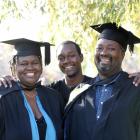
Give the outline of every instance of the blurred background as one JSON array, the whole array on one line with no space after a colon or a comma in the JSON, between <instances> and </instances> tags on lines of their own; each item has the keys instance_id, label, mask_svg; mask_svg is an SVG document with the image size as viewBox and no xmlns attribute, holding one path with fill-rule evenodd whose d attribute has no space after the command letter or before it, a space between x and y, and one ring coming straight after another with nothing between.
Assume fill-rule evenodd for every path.
<instances>
[{"instance_id":1,"label":"blurred background","mask_svg":"<svg viewBox=\"0 0 140 140\"><path fill-rule=\"evenodd\" d=\"M63 75L60 71L57 65L56 50L56 46L63 41L68 40L76 41L80 46L84 55L84 61L82 65L84 74L94 77L97 73L93 59L94 52L94 48L96 44L98 33L91 29L90 25L103 23L108 22L115 22L120 25L122 25L125 29L130 30L136 35L140 37L140 9L139 11L140 4L140 0L0 0L0 41L14 38L18 38L23 37L31 39L38 41L47 41L56 45L51 47L51 64L44 67L44 71L42 77L45 82L49 83L55 80L62 79ZM140 70L140 44L137 44L134 50L134 54L130 54L127 50L125 59L123 63L123 70L132 73ZM3 44L0 44L0 76L10 74L9 61L13 52L12 47L7 46Z\"/></svg>"}]
</instances>

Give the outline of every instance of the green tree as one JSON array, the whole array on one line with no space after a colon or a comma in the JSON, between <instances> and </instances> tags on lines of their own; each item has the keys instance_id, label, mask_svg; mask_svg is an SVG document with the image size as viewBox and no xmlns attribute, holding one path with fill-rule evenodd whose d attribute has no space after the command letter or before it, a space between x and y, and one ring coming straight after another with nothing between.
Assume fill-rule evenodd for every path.
<instances>
[{"instance_id":1,"label":"green tree","mask_svg":"<svg viewBox=\"0 0 140 140\"><path fill-rule=\"evenodd\" d=\"M138 0L73 0L31 0L21 0L23 1L15 0L0 0L0 27L2 24L5 30L11 30L13 28L13 24L11 25L9 21L13 21L15 23L22 20L26 21L27 23L25 31L29 33L28 36L31 36L36 34L36 38L39 40L49 41L53 43L57 44L65 40L73 40L77 42L81 46L82 50L85 55L85 60L83 66L85 70L88 65L89 61L93 61L93 53L97 38L97 33L90 28L90 25L102 23L107 22L115 22L119 24L119 25L123 25L133 31L136 35L140 36L140 11L139 13L140 1ZM95 71L95 68L92 62L90 66L92 69L92 71ZM28 30L27 25L30 25ZM32 25L33 29L31 30ZM25 27L20 27L23 28Z\"/></svg>"}]
</instances>

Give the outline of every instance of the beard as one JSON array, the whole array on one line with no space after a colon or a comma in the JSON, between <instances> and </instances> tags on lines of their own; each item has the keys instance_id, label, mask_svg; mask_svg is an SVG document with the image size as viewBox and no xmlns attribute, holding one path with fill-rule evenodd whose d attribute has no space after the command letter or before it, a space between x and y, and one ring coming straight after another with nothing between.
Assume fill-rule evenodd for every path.
<instances>
[{"instance_id":1,"label":"beard","mask_svg":"<svg viewBox=\"0 0 140 140\"><path fill-rule=\"evenodd\" d=\"M111 64L107 64L103 62L102 62L100 57L99 56L95 62L95 64L97 68L98 72L102 73L106 73L110 71L112 68L112 57L110 55L106 57L109 59L110 63Z\"/></svg>"},{"instance_id":2,"label":"beard","mask_svg":"<svg viewBox=\"0 0 140 140\"><path fill-rule=\"evenodd\" d=\"M110 71L111 67L112 66L100 65L98 66L97 67L98 71L101 73L106 73Z\"/></svg>"},{"instance_id":3,"label":"beard","mask_svg":"<svg viewBox=\"0 0 140 140\"><path fill-rule=\"evenodd\" d=\"M101 64L97 66L98 72L102 75L108 77L120 71L121 70L121 66L118 64L114 65L116 66L112 65L101 65Z\"/></svg>"}]
</instances>

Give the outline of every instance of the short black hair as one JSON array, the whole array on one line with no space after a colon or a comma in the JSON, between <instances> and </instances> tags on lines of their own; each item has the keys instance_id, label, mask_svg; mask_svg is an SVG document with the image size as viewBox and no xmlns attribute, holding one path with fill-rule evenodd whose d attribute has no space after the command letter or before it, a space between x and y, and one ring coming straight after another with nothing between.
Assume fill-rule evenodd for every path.
<instances>
[{"instance_id":1,"label":"short black hair","mask_svg":"<svg viewBox=\"0 0 140 140\"><path fill-rule=\"evenodd\" d=\"M69 44L73 44L75 47L79 55L83 54L81 53L81 49L79 45L78 43L77 45L77 43L73 41L68 40L66 41L65 41L58 45L57 49L58 51L59 46Z\"/></svg>"}]
</instances>

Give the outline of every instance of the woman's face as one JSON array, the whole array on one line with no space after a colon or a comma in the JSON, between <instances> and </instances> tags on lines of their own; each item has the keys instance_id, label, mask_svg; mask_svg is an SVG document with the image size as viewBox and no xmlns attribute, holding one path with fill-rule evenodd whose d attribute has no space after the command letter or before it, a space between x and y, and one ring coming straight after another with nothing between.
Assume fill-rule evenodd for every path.
<instances>
[{"instance_id":1,"label":"woman's face","mask_svg":"<svg viewBox=\"0 0 140 140\"><path fill-rule=\"evenodd\" d=\"M17 77L24 86L31 86L35 85L35 84L39 79L42 72L42 66L41 61L38 56L32 55L30 56L22 56L18 57L16 63L15 68L15 72Z\"/></svg>"}]
</instances>

